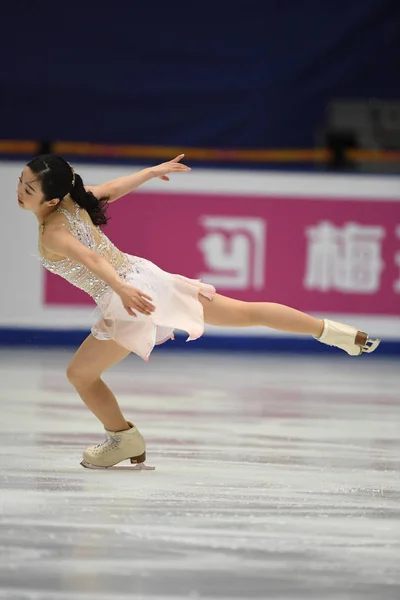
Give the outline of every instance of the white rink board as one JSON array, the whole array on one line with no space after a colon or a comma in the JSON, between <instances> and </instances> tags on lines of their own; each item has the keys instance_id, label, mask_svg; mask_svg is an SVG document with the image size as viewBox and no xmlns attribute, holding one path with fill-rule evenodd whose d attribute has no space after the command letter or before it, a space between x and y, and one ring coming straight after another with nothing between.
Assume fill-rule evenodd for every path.
<instances>
[{"instance_id":1,"label":"white rink board","mask_svg":"<svg viewBox=\"0 0 400 600\"><path fill-rule=\"evenodd\" d=\"M49 329L89 329L93 321L93 308L55 307L45 306L42 301L43 277L44 272L37 256L37 223L33 215L22 212L17 205L16 196L17 179L23 167L23 162L0 161L1 201L4 208L3 217L0 221L0 268L3 292L0 296L0 327L11 327ZM244 193L260 197L265 194L317 197L323 196L337 200L343 197L380 199L398 202L400 212L400 178L392 176L301 174L269 172L199 169L195 168L188 176L173 179L169 184L156 180L147 183L140 191L178 193L199 192L240 194ZM400 318L363 315L330 315L330 318L353 322L357 320L358 327L366 329L374 336L380 336L395 340L400 339ZM97 184L142 168L134 165L130 167L81 164L76 168L87 184ZM205 330L215 335L272 336L283 335L263 328L246 329L217 329L209 327Z\"/></svg>"}]
</instances>

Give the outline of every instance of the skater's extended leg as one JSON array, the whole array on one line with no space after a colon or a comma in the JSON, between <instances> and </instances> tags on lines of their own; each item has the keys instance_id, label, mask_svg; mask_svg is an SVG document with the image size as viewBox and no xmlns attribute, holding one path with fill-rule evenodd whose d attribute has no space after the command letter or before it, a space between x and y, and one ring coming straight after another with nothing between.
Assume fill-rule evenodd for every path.
<instances>
[{"instance_id":1,"label":"skater's extended leg","mask_svg":"<svg viewBox=\"0 0 400 600\"><path fill-rule=\"evenodd\" d=\"M319 337L323 331L324 325L323 321L295 309L280 304L265 302L243 302L217 294L210 301L200 295L200 300L204 308L204 318L206 323L219 326L234 327L266 326L277 330L299 334L308 334L314 336Z\"/></svg>"},{"instance_id":2,"label":"skater's extended leg","mask_svg":"<svg viewBox=\"0 0 400 600\"><path fill-rule=\"evenodd\" d=\"M201 296L198 297L203 306L205 323L218 326L237 327L266 326L278 330L290 333L311 335L323 343L340 348L350 355L359 355L363 352L373 352L379 344L381 340L370 340L367 334L351 326L325 319L321 320L293 308L280 304L265 302L246 302L240 301L216 294L211 301Z\"/></svg>"}]
</instances>

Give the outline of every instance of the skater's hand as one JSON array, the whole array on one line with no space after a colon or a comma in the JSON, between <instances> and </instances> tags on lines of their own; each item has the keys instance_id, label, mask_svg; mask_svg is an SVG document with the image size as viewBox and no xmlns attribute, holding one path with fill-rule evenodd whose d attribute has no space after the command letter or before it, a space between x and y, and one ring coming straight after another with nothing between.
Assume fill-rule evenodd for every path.
<instances>
[{"instance_id":1,"label":"skater's hand","mask_svg":"<svg viewBox=\"0 0 400 600\"><path fill-rule=\"evenodd\" d=\"M182 154L169 161L161 164L154 167L151 167L151 171L154 177L160 178L165 181L169 181L169 177L167 175L174 172L182 172L191 171L190 167L180 163L181 159L185 156Z\"/></svg>"},{"instance_id":2,"label":"skater's hand","mask_svg":"<svg viewBox=\"0 0 400 600\"><path fill-rule=\"evenodd\" d=\"M140 290L128 284L123 284L119 290L118 293L125 309L131 316L138 317L134 311L136 311L149 316L155 310L155 306L152 303L152 298L144 293Z\"/></svg>"}]
</instances>

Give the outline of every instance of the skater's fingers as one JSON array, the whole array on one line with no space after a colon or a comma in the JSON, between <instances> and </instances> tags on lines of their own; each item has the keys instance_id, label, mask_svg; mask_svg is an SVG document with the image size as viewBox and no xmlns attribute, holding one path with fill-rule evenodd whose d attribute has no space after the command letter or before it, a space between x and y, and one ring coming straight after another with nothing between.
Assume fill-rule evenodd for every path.
<instances>
[{"instance_id":1,"label":"skater's fingers","mask_svg":"<svg viewBox=\"0 0 400 600\"><path fill-rule=\"evenodd\" d=\"M141 301L143 302L139 302L138 305L139 306L144 310L151 313L155 311L155 306L152 304L146 301Z\"/></svg>"},{"instance_id":2,"label":"skater's fingers","mask_svg":"<svg viewBox=\"0 0 400 600\"><path fill-rule=\"evenodd\" d=\"M149 315L154 311L154 307L152 307L149 305L143 303L137 304L137 309L142 313L148 315Z\"/></svg>"},{"instance_id":3,"label":"skater's fingers","mask_svg":"<svg viewBox=\"0 0 400 600\"><path fill-rule=\"evenodd\" d=\"M146 314L147 311L146 310L143 306L138 303L135 303L135 309L142 314Z\"/></svg>"},{"instance_id":4,"label":"skater's fingers","mask_svg":"<svg viewBox=\"0 0 400 600\"><path fill-rule=\"evenodd\" d=\"M131 298L130 305L133 308L137 311L141 313L146 314L151 311L146 306L145 302L140 300L140 298L136 296L135 298L135 296Z\"/></svg>"},{"instance_id":5,"label":"skater's fingers","mask_svg":"<svg viewBox=\"0 0 400 600\"><path fill-rule=\"evenodd\" d=\"M152 302L152 298L146 294L144 293L140 293L140 297L143 299L146 299L150 301L151 302Z\"/></svg>"},{"instance_id":6,"label":"skater's fingers","mask_svg":"<svg viewBox=\"0 0 400 600\"><path fill-rule=\"evenodd\" d=\"M152 303L145 301L143 301L142 304L145 308L145 309L151 311L152 313L155 309L155 307Z\"/></svg>"},{"instance_id":7,"label":"skater's fingers","mask_svg":"<svg viewBox=\"0 0 400 600\"><path fill-rule=\"evenodd\" d=\"M180 154L170 161L171 162L178 162L185 156L184 154Z\"/></svg>"},{"instance_id":8,"label":"skater's fingers","mask_svg":"<svg viewBox=\"0 0 400 600\"><path fill-rule=\"evenodd\" d=\"M155 306L150 302L145 299L142 295L137 295L139 296L133 296L132 299L133 304L134 302L135 308L139 308L152 311L155 310Z\"/></svg>"},{"instance_id":9,"label":"skater's fingers","mask_svg":"<svg viewBox=\"0 0 400 600\"><path fill-rule=\"evenodd\" d=\"M131 307L128 306L126 307L125 308L129 315L134 316L132 317L137 317L137 316L134 311L133 311Z\"/></svg>"}]
</instances>

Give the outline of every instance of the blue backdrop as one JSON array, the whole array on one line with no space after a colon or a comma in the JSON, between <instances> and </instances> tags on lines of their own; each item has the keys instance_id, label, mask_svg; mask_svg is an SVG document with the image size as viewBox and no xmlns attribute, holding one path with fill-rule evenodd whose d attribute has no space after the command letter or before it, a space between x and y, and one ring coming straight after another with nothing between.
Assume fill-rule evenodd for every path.
<instances>
[{"instance_id":1,"label":"blue backdrop","mask_svg":"<svg viewBox=\"0 0 400 600\"><path fill-rule=\"evenodd\" d=\"M231 3L152 3L122 2L102 6L99 2L8 3L1 17L0 95L1 99L0 138L29 139L45 138L62 140L226 147L309 147L314 145L314 129L323 120L325 107L330 98L377 97L389 99L400 96L399 71L400 1L388 0L284 1L238 2L239 9L233 10Z\"/></svg>"}]
</instances>

